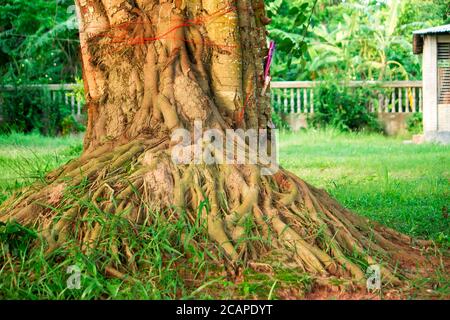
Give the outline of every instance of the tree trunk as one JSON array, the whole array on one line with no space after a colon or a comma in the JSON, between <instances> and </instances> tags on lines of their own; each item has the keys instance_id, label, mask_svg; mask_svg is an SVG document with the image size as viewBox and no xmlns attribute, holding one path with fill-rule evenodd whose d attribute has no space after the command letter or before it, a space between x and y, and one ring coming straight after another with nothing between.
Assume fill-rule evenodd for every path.
<instances>
[{"instance_id":1,"label":"tree trunk","mask_svg":"<svg viewBox=\"0 0 450 320\"><path fill-rule=\"evenodd\" d=\"M202 121L204 127L224 129L231 128L265 128L270 118L270 101L267 94L262 95L265 56L267 56L266 36L263 23L265 19L264 2L260 0L242 0L231 3L216 0L206 1L99 1L78 1L81 26L80 31L89 120L85 142L85 148L87 152L109 141L121 143L140 137L167 138L174 129L181 128L191 129L195 120Z\"/></svg>"},{"instance_id":2,"label":"tree trunk","mask_svg":"<svg viewBox=\"0 0 450 320\"><path fill-rule=\"evenodd\" d=\"M400 283L398 274L408 274L407 268L396 268L397 261L403 265L421 260L419 250L411 248L411 244L428 245L351 213L322 191L315 188L283 169L272 175L261 175L262 164L174 164L171 155L175 143L170 139L177 128L194 132L194 122L199 120L204 128L217 129L223 133L228 129L265 129L271 126L270 97L264 90L264 65L268 52L264 25L270 21L265 15L264 0L209 1L191 0L77 0L88 113L88 123L82 156L48 175L46 180L21 191L0 207L0 221L14 220L39 229L51 252L74 237L73 225L94 208L96 213L121 214L136 227L149 222L153 213L184 215L196 222L196 212L206 224L208 237L218 245L225 254L227 264L234 268L272 253L281 253L285 263L315 275L337 277L365 281L365 265L380 264L384 281L394 284ZM101 223L80 222L76 242L87 250L101 237Z\"/></svg>"}]
</instances>

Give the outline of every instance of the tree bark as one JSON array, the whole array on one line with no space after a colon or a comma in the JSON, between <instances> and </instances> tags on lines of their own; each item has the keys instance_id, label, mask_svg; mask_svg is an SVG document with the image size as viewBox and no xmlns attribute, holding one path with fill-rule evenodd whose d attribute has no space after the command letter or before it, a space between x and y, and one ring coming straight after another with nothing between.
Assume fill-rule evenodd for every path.
<instances>
[{"instance_id":1,"label":"tree bark","mask_svg":"<svg viewBox=\"0 0 450 320\"><path fill-rule=\"evenodd\" d=\"M202 120L204 128L266 128L270 119L270 103L268 94L262 94L264 64L267 53L266 35L263 23L265 15L263 0L242 0L229 2L216 0L204 1L88 1L78 0L77 4L80 14L80 33L89 120L85 141L85 150L88 151L109 141L122 142L145 136L160 137L169 136L174 129L181 128L192 129L194 120Z\"/></svg>"}]
</instances>

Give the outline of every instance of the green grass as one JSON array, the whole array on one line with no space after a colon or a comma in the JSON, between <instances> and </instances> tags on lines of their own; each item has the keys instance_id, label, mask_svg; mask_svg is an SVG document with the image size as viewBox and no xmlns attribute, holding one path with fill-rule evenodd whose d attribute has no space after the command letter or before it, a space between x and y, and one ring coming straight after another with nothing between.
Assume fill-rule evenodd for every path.
<instances>
[{"instance_id":1,"label":"green grass","mask_svg":"<svg viewBox=\"0 0 450 320\"><path fill-rule=\"evenodd\" d=\"M127 228L128 224L119 217L105 216L101 219L94 207L86 217L87 221L101 220L104 236L93 251L87 255L70 245L47 256L37 249L29 253L29 243L34 237L34 232L14 225L0 226L0 299L163 299L182 298L186 299L231 298L279 298L291 295L293 288L296 296L311 290L312 280L308 275L290 270L277 269L269 274L245 270L240 282L234 283L227 281L219 258L213 256L214 248L199 250L190 245L189 239L196 238L202 233L201 226L193 226L181 219L170 223L162 223L155 217L155 222L137 231ZM449 243L450 228L448 219L443 216L442 209L449 204L449 189L450 148L437 145L406 145L401 140L375 135L344 134L333 131L310 132L301 133L280 133L280 159L282 165L314 185L325 189L350 209L409 234L438 241L445 245ZM36 179L40 179L50 170L79 155L81 151L81 137L49 138L33 135L14 134L0 137L0 203L14 191ZM142 268L130 274L129 282L108 278L102 271L106 265L115 265L123 258L113 254L104 254L111 248L110 235L120 229L125 234ZM449 284L445 274L438 273L435 278L422 278L414 285L420 287L426 286L435 288L436 294L443 296L450 294ZM75 264L80 266L82 274L81 290L68 290L66 283L68 276L67 267ZM6 247L17 258L13 259L4 255ZM185 233L185 239L180 238L181 233Z\"/></svg>"},{"instance_id":2,"label":"green grass","mask_svg":"<svg viewBox=\"0 0 450 320\"><path fill-rule=\"evenodd\" d=\"M302 134L284 133L280 135L280 161L283 166L317 187L325 189L347 207L358 213L411 235L448 243L450 234L450 220L443 215L443 209L450 206L450 147L430 144L419 145L405 144L403 140L374 135L360 134L344 134L332 130L323 132L310 132Z\"/></svg>"},{"instance_id":3,"label":"green grass","mask_svg":"<svg viewBox=\"0 0 450 320\"><path fill-rule=\"evenodd\" d=\"M79 155L82 150L81 136L74 136L58 138L45 137L37 134L26 135L18 133L14 133L9 135L0 135L0 202L4 201L13 191L35 180L43 177L45 173L58 166Z\"/></svg>"}]
</instances>

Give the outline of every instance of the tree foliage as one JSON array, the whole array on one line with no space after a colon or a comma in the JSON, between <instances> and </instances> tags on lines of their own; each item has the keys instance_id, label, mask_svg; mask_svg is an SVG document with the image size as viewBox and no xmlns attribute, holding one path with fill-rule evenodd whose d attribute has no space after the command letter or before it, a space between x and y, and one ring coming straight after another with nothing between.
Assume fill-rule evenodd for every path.
<instances>
[{"instance_id":1,"label":"tree foliage","mask_svg":"<svg viewBox=\"0 0 450 320\"><path fill-rule=\"evenodd\" d=\"M345 79L419 79L421 75L420 70L420 59L412 54L411 43L411 32L420 28L450 23L450 7L447 0L316 0L265 0L272 23L269 29L271 38L277 42L277 53L273 72L276 79L283 80L306 80L325 79L330 74ZM3 83L50 83L73 82L76 77L80 77L79 46L76 22L76 17L72 0L37 0L33 1L17 0L4 0L0 9L0 75Z\"/></svg>"},{"instance_id":2,"label":"tree foliage","mask_svg":"<svg viewBox=\"0 0 450 320\"><path fill-rule=\"evenodd\" d=\"M74 4L72 0L36 0L32 1L18 0L3 0L0 9L0 79L3 84L50 83L73 82L80 71L79 62L79 45Z\"/></svg>"},{"instance_id":3,"label":"tree foliage","mask_svg":"<svg viewBox=\"0 0 450 320\"><path fill-rule=\"evenodd\" d=\"M268 0L269 12L274 21L270 29L270 35L278 44L274 76L280 80L307 80L328 79L331 74L334 79L351 80L394 80L421 79L420 58L412 54L412 32L417 29L449 23L449 8L447 0L335 0L318 0L311 22L305 24L310 28L304 29L306 18L315 1L299 0L292 1ZM304 23L298 26L297 21Z\"/></svg>"}]
</instances>

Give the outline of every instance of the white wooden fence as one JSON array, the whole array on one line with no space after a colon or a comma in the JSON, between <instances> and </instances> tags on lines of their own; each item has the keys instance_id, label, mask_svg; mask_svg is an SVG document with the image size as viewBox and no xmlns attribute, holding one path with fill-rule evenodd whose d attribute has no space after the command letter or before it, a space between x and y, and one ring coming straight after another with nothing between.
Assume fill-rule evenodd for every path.
<instances>
[{"instance_id":1,"label":"white wooden fence","mask_svg":"<svg viewBox=\"0 0 450 320\"><path fill-rule=\"evenodd\" d=\"M422 92L422 81L397 81L391 82L363 81L353 81L346 83L340 85L355 88L372 88L372 94L367 97L367 107L371 112L386 113L411 113L422 112L423 105ZM315 107L317 104L317 89L322 82L304 81L294 81L290 82L271 82L272 105L275 112L288 114L293 113L300 113L311 114L315 112ZM47 92L52 100L71 106L72 114L79 117L83 113L82 102L73 94L67 94L73 92L76 86L75 84L53 84L49 85L34 85L22 86L21 89L43 89L43 92ZM13 91L17 87L9 86L2 86L0 91ZM0 121L1 119L1 100L0 102Z\"/></svg>"},{"instance_id":2,"label":"white wooden fence","mask_svg":"<svg viewBox=\"0 0 450 320\"><path fill-rule=\"evenodd\" d=\"M32 91L35 90L41 90L43 94L48 95L48 98L55 102L57 102L71 107L72 114L76 117L80 117L83 112L83 102L75 96L74 91L77 86L76 84L50 84L48 85L26 85L17 87L10 85L4 86L0 86L0 92L10 92L18 89L23 90L23 89ZM0 101L0 121L2 116L1 113L1 98Z\"/></svg>"},{"instance_id":3,"label":"white wooden fence","mask_svg":"<svg viewBox=\"0 0 450 320\"><path fill-rule=\"evenodd\" d=\"M371 112L386 113L411 113L422 112L423 106L422 81L397 81L389 82L367 81L350 81L339 85L355 88L369 88L372 92L367 98L366 106ZM303 113L310 114L314 113L317 105L317 88L323 83L310 81L295 81L291 82L272 82L271 86L272 104L275 112L288 114L295 113Z\"/></svg>"}]
</instances>

